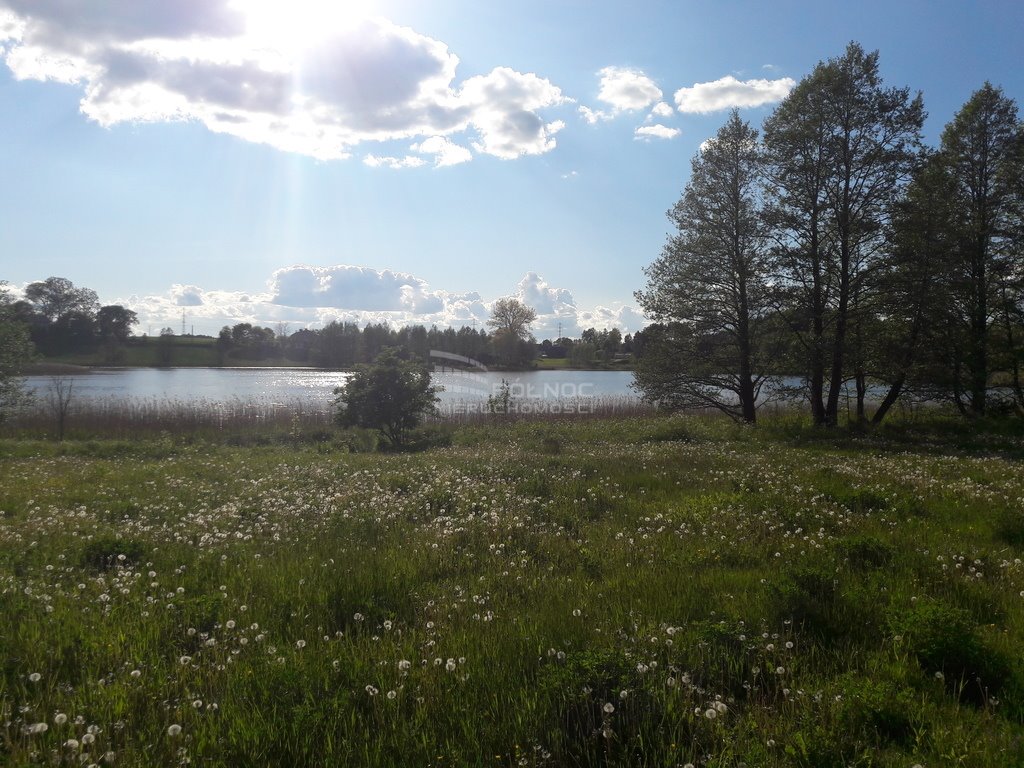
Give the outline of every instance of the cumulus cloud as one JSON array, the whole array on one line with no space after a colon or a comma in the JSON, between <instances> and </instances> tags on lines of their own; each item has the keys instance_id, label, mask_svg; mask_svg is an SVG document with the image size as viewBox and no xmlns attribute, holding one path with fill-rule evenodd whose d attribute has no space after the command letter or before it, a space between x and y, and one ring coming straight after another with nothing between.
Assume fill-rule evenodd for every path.
<instances>
[{"instance_id":1,"label":"cumulus cloud","mask_svg":"<svg viewBox=\"0 0 1024 768\"><path fill-rule=\"evenodd\" d=\"M623 113L637 111L656 103L654 110L660 116L662 107L668 107L668 115L674 114L671 108L661 102L662 91L652 79L639 69L611 66L607 66L598 71L599 81L598 99L609 107L605 109L596 109L586 106L578 106L578 111L585 122L591 125L612 119Z\"/></svg>"},{"instance_id":2,"label":"cumulus cloud","mask_svg":"<svg viewBox=\"0 0 1024 768\"><path fill-rule=\"evenodd\" d=\"M669 139L676 137L682 132L679 129L665 126L661 124L656 124L652 125L647 125L636 128L634 135L637 140L648 140L652 138Z\"/></svg>"},{"instance_id":3,"label":"cumulus cloud","mask_svg":"<svg viewBox=\"0 0 1024 768\"><path fill-rule=\"evenodd\" d=\"M295 307L327 307L367 311L405 311L417 314L428 314L438 312L443 308L443 300L440 294L430 291L424 281L411 275L388 270L380 271L365 267L346 265L319 267L297 265L274 271L270 283L271 303Z\"/></svg>"},{"instance_id":4,"label":"cumulus cloud","mask_svg":"<svg viewBox=\"0 0 1024 768\"><path fill-rule=\"evenodd\" d=\"M515 296L521 301L531 307L540 315L556 314L568 312L575 312L576 304L571 292L566 289L560 289L552 287L535 272L528 272L517 285Z\"/></svg>"},{"instance_id":5,"label":"cumulus cloud","mask_svg":"<svg viewBox=\"0 0 1024 768\"><path fill-rule=\"evenodd\" d=\"M543 119L541 111L568 102L557 86L541 76L504 67L456 82L457 57L444 43L378 17L343 21L331 17L329 4L301 1L279 14L278 30L241 11L235 0L178 0L172 3L141 3L137 0L107 0L102 4L69 3L65 0L0 0L0 38L7 66L17 78L80 84L85 89L80 109L89 118L105 126L126 122L196 120L211 130L321 159L345 158L364 141L417 140L423 153L435 155L435 165L449 165L469 159L469 149L439 143L454 134L468 134L476 151L505 159L550 151L562 123ZM304 22L304 45L296 45L283 27Z\"/></svg>"},{"instance_id":6,"label":"cumulus cloud","mask_svg":"<svg viewBox=\"0 0 1024 768\"><path fill-rule=\"evenodd\" d=\"M219 289L205 289L191 285L174 285L164 294L113 299L139 313L139 332L155 333L164 327L178 328L185 310L187 323L201 333L215 335L222 326L246 322L273 328L285 324L293 331L305 327L321 327L329 322L382 323L395 327L412 324L460 327L467 325L485 326L495 297L487 302L478 292L454 292L432 289L422 278L403 273L351 265L318 266L294 265L274 271L267 283L267 291L251 293ZM632 306L580 308L569 289L554 287L533 271L524 276L510 294L533 307L539 316L532 327L537 338L554 338L560 329L563 336L578 336L583 329L619 327L624 333L637 331L647 322Z\"/></svg>"},{"instance_id":7,"label":"cumulus cloud","mask_svg":"<svg viewBox=\"0 0 1024 768\"><path fill-rule=\"evenodd\" d=\"M600 110L595 110L585 106L579 106L578 111L586 123L592 125L602 121L610 120L615 116L611 113Z\"/></svg>"},{"instance_id":8,"label":"cumulus cloud","mask_svg":"<svg viewBox=\"0 0 1024 768\"><path fill-rule=\"evenodd\" d=\"M666 118L673 116L674 112L673 108L667 103L662 101L655 104L651 111L651 115L655 117Z\"/></svg>"},{"instance_id":9,"label":"cumulus cloud","mask_svg":"<svg viewBox=\"0 0 1024 768\"><path fill-rule=\"evenodd\" d=\"M442 167L460 164L472 160L472 153L467 149L442 136L433 136L421 142L412 145L410 149L420 153L434 155L434 167Z\"/></svg>"},{"instance_id":10,"label":"cumulus cloud","mask_svg":"<svg viewBox=\"0 0 1024 768\"><path fill-rule=\"evenodd\" d=\"M414 168L425 165L426 161L422 158L411 156L405 156L401 158L390 156L379 156L370 154L363 157L363 163L371 168L384 167L393 169Z\"/></svg>"},{"instance_id":11,"label":"cumulus cloud","mask_svg":"<svg viewBox=\"0 0 1024 768\"><path fill-rule=\"evenodd\" d=\"M676 90L674 97L678 110L683 113L707 113L732 108L747 108L777 102L785 98L796 83L792 78L738 80L732 76L726 76L715 81L696 84Z\"/></svg>"},{"instance_id":12,"label":"cumulus cloud","mask_svg":"<svg viewBox=\"0 0 1024 768\"><path fill-rule=\"evenodd\" d=\"M642 109L660 100L662 96L662 91L651 78L638 69L609 66L600 70L600 89L597 98L612 107L616 111L629 111Z\"/></svg>"},{"instance_id":13,"label":"cumulus cloud","mask_svg":"<svg viewBox=\"0 0 1024 768\"><path fill-rule=\"evenodd\" d=\"M199 287L191 285L176 285L171 286L169 294L174 300L176 305L181 307L200 306L204 303L203 298L203 291Z\"/></svg>"}]
</instances>

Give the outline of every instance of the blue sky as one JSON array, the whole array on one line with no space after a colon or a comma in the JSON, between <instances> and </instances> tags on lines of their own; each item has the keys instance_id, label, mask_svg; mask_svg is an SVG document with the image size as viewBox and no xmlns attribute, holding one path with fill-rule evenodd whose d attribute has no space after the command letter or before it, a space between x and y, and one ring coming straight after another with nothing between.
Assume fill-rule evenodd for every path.
<instances>
[{"instance_id":1,"label":"blue sky","mask_svg":"<svg viewBox=\"0 0 1024 768\"><path fill-rule=\"evenodd\" d=\"M139 333L180 326L182 311L198 333L243 320L295 328L341 319L458 324L484 320L493 299L516 294L539 309L538 335L613 325L633 331L643 323L632 297L669 232L665 214L684 188L692 156L736 105L755 126L819 60L840 55L851 39L879 52L886 84L922 90L929 115L925 137L933 143L956 110L987 78L1017 100L1024 98L1024 2L529 2L256 0L0 0L0 277L17 287L56 274L97 290L103 303L123 302L140 314Z\"/></svg>"}]
</instances>

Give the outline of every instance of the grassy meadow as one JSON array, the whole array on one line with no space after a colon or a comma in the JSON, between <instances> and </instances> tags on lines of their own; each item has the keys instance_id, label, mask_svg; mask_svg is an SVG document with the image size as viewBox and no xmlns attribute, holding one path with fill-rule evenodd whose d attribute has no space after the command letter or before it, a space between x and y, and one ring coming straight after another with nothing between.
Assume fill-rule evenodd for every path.
<instances>
[{"instance_id":1,"label":"grassy meadow","mask_svg":"<svg viewBox=\"0 0 1024 768\"><path fill-rule=\"evenodd\" d=\"M907 421L876 432L823 434L781 415L752 430L716 418L691 416L469 424L452 430L443 446L405 455L362 452L344 435L249 442L158 433L142 439L0 440L0 765L235 766L1009 766L1024 764L1024 436L1018 424L973 431L957 422Z\"/></svg>"}]
</instances>

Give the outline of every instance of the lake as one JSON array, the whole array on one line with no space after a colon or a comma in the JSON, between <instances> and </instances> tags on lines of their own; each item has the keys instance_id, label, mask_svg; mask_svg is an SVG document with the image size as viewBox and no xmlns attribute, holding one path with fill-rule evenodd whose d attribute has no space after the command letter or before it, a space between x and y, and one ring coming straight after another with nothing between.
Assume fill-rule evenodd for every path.
<instances>
[{"instance_id":1,"label":"lake","mask_svg":"<svg viewBox=\"0 0 1024 768\"><path fill-rule=\"evenodd\" d=\"M324 405L332 400L334 388L342 385L352 373L304 368L246 368L122 368L96 369L66 377L73 382L73 397L77 403L93 400L169 400L187 403L240 401L285 402L301 400ZM442 403L485 400L501 388L503 380L509 383L510 393L515 399L568 400L579 398L634 399L638 396L631 388L633 374L629 371L566 371L490 372L435 372L432 379L445 388L440 394ZM29 390L43 397L53 383L51 376L28 376L26 382Z\"/></svg>"}]
</instances>

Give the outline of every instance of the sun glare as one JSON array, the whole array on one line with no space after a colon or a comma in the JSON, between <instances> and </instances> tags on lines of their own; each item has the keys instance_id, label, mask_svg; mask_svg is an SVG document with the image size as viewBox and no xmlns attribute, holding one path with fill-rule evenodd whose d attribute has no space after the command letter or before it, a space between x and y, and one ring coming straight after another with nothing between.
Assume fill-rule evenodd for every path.
<instances>
[{"instance_id":1,"label":"sun glare","mask_svg":"<svg viewBox=\"0 0 1024 768\"><path fill-rule=\"evenodd\" d=\"M235 0L234 5L244 15L248 35L258 41L289 49L300 49L311 46L337 32L345 29L372 15L375 0Z\"/></svg>"}]
</instances>

